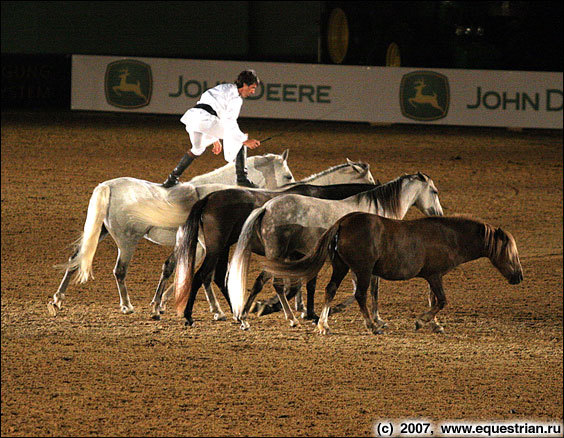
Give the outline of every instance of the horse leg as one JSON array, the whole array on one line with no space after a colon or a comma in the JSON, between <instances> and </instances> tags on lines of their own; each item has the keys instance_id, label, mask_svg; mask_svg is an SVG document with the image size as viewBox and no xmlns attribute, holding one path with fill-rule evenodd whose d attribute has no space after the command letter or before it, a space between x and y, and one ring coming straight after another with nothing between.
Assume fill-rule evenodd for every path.
<instances>
[{"instance_id":1,"label":"horse leg","mask_svg":"<svg viewBox=\"0 0 564 438\"><path fill-rule=\"evenodd\" d=\"M387 327L387 323L380 318L378 308L379 279L379 277L375 275L371 275L371 284L372 310L372 318L375 323L378 327L383 328Z\"/></svg>"},{"instance_id":2,"label":"horse leg","mask_svg":"<svg viewBox=\"0 0 564 438\"><path fill-rule=\"evenodd\" d=\"M307 297L306 308L306 313L301 315L304 319L313 321L316 324L319 320L319 316L315 312L314 307L316 284L317 280L317 276L309 280L306 284Z\"/></svg>"},{"instance_id":3,"label":"horse leg","mask_svg":"<svg viewBox=\"0 0 564 438\"><path fill-rule=\"evenodd\" d=\"M295 310L298 312L304 312L303 298L301 290L301 282L295 282L295 281L290 285L290 289L288 293L287 298L290 299L293 295L295 298Z\"/></svg>"},{"instance_id":4,"label":"horse leg","mask_svg":"<svg viewBox=\"0 0 564 438\"><path fill-rule=\"evenodd\" d=\"M279 279L275 279L273 282L274 287L279 299L285 314L286 319L290 321L290 326L293 327L299 325L298 321L293 314L286 297L286 288L284 284L284 280L280 281Z\"/></svg>"},{"instance_id":5,"label":"horse leg","mask_svg":"<svg viewBox=\"0 0 564 438\"><path fill-rule=\"evenodd\" d=\"M130 314L134 312L134 308L130 301L125 283L125 279L129 263L132 257L132 252L127 251L123 251L123 255L121 249L118 249L118 258L113 272L118 288L120 299L120 309L123 314Z\"/></svg>"},{"instance_id":6,"label":"horse leg","mask_svg":"<svg viewBox=\"0 0 564 438\"><path fill-rule=\"evenodd\" d=\"M174 284L170 284L169 286L162 295L160 306L160 311L161 315L166 309L167 303L170 298L170 296L174 290Z\"/></svg>"},{"instance_id":7,"label":"horse leg","mask_svg":"<svg viewBox=\"0 0 564 438\"><path fill-rule=\"evenodd\" d=\"M214 281L219 288L226 300L230 304L226 283L225 282L228 264L228 258L229 252L225 250L220 256L216 264L214 275ZM205 281L204 284L207 299L210 306L210 310L214 315L214 320L221 321L226 321L226 316L216 298L210 282Z\"/></svg>"},{"instance_id":8,"label":"horse leg","mask_svg":"<svg viewBox=\"0 0 564 438\"><path fill-rule=\"evenodd\" d=\"M162 305L162 301L163 293L167 281L173 273L176 266L176 260L174 251L167 259L163 265L160 279L154 296L150 304L151 306L151 318L155 320L160 320L160 315L164 312L164 308Z\"/></svg>"},{"instance_id":9,"label":"horse leg","mask_svg":"<svg viewBox=\"0 0 564 438\"><path fill-rule=\"evenodd\" d=\"M353 292L353 294L349 296L342 302L336 305L331 307L329 314L331 315L337 313L339 313L343 311L355 301L355 297ZM353 272L352 275L353 291L355 291L356 291L356 276Z\"/></svg>"},{"instance_id":10,"label":"horse leg","mask_svg":"<svg viewBox=\"0 0 564 438\"><path fill-rule=\"evenodd\" d=\"M334 297L338 288L348 272L349 269L347 265L343 263L338 254L335 254L332 264L333 272L330 281L326 287L325 294L325 302L321 312L317 326L320 334L325 335L329 334L330 331L328 323L328 319L331 307L330 304Z\"/></svg>"},{"instance_id":11,"label":"horse leg","mask_svg":"<svg viewBox=\"0 0 564 438\"><path fill-rule=\"evenodd\" d=\"M67 288L71 278L73 274L77 271L78 267L72 268L67 268L65 272L62 280L57 291L53 296L53 301L51 301L47 304L48 310L51 316L56 316L58 311L62 309L62 306L65 295L64 294ZM79 250L77 249L73 255L68 259L71 264L78 254Z\"/></svg>"},{"instance_id":12,"label":"horse leg","mask_svg":"<svg viewBox=\"0 0 564 438\"><path fill-rule=\"evenodd\" d=\"M274 299L270 299L266 301L260 301L254 302L254 305L250 306L249 312L255 312L256 310L258 316L267 315L265 314L273 313L273 306L278 304L278 310L282 309L281 308L277 295ZM254 297L256 297L262 290L264 286L272 277L272 275L265 271L262 271L258 276L255 281L251 290L251 294L249 298L249 302L253 303Z\"/></svg>"},{"instance_id":13,"label":"horse leg","mask_svg":"<svg viewBox=\"0 0 564 438\"><path fill-rule=\"evenodd\" d=\"M262 271L257 278L244 305L243 310L238 322L241 322L241 329L245 330L250 327L248 321L247 323L248 314L256 309L257 311L257 315L259 316L263 315L264 306L259 302L255 303L254 300L259 293L262 289L265 283L272 278L272 274L265 272L267 271ZM278 300L278 297L275 298Z\"/></svg>"},{"instance_id":14,"label":"horse leg","mask_svg":"<svg viewBox=\"0 0 564 438\"><path fill-rule=\"evenodd\" d=\"M202 264L193 277L190 293L184 312L184 317L186 320L185 325L189 326L193 326L194 322L192 318L193 306L199 289L205 282L211 285L212 277L216 263L216 257L207 254Z\"/></svg>"},{"instance_id":15,"label":"horse leg","mask_svg":"<svg viewBox=\"0 0 564 438\"><path fill-rule=\"evenodd\" d=\"M258 316L261 316L277 312L283 309L277 294L276 295L264 301L257 301L255 305L249 310L252 312L257 311ZM296 302L295 306L297 311L303 311L303 302L300 289L301 289L301 282L296 286L291 286L286 296L288 300L296 296ZM256 295L260 292L266 283L273 276L263 271L257 278L253 287L253 289L258 288Z\"/></svg>"},{"instance_id":16,"label":"horse leg","mask_svg":"<svg viewBox=\"0 0 564 438\"><path fill-rule=\"evenodd\" d=\"M206 297L207 301L209 305L210 311L213 315L214 320L219 321L226 321L226 316L221 308L219 303L214 292L211 280L206 280L203 284Z\"/></svg>"},{"instance_id":17,"label":"horse leg","mask_svg":"<svg viewBox=\"0 0 564 438\"><path fill-rule=\"evenodd\" d=\"M59 286L57 292L53 296L53 301L51 301L47 304L48 310L51 316L56 316L58 311L62 310L63 301L65 297L65 292L69 284L73 274L78 270L78 267L71 268L66 269L62 280ZM103 226L98 239L98 244L108 235L108 231L105 226ZM73 263L79 253L79 248L77 248L72 256L68 259L69 264Z\"/></svg>"},{"instance_id":18,"label":"horse leg","mask_svg":"<svg viewBox=\"0 0 564 438\"><path fill-rule=\"evenodd\" d=\"M434 333L444 333L444 328L437 323L436 316L441 309L443 309L447 302L442 283L442 277L438 276L435 276L427 279L430 289L430 296L429 300L431 307L429 311L422 314L416 321L416 330L420 329L423 325L428 324L430 325Z\"/></svg>"},{"instance_id":19,"label":"horse leg","mask_svg":"<svg viewBox=\"0 0 564 438\"><path fill-rule=\"evenodd\" d=\"M370 330L374 334L381 334L384 332L378 328L374 322L366 304L367 298L367 290L370 285L371 281L371 275L366 274L366 270L357 275L357 280L355 292L354 296L358 303L362 314L364 319L366 328Z\"/></svg>"}]
</instances>

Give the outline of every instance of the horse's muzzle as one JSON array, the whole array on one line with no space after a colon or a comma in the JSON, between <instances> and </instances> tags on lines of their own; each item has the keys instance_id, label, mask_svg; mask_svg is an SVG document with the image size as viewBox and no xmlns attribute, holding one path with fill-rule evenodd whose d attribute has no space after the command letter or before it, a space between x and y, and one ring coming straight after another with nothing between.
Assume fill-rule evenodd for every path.
<instances>
[{"instance_id":1,"label":"horse's muzzle","mask_svg":"<svg viewBox=\"0 0 564 438\"><path fill-rule=\"evenodd\" d=\"M509 280L509 283L513 285L521 283L523 279L523 275L522 272L519 272L512 275Z\"/></svg>"}]
</instances>

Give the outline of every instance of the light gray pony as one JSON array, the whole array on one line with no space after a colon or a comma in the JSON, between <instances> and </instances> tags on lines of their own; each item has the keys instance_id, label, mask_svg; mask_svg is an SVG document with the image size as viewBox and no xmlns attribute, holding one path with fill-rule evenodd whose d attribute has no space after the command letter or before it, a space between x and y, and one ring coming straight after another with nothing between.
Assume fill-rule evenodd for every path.
<instances>
[{"instance_id":1,"label":"light gray pony","mask_svg":"<svg viewBox=\"0 0 564 438\"><path fill-rule=\"evenodd\" d=\"M190 206L209 193L236 185L234 164L230 163L220 168L168 189L159 184L128 177L117 178L100 183L92 193L82 236L76 243L76 250L67 263L61 266L66 271L57 291L48 305L48 311L54 317L62 307L65 292L72 277L76 272L75 283L85 283L92 275L92 262L99 242L110 233L118 248L118 257L113 271L119 292L121 313L130 314L135 310L129 298L125 282L126 273L138 242L143 238L160 245L171 246L175 245L176 228L165 228L151 225L137 221L133 224L129 219L129 210L139 202L151 203L160 201L184 204ZM250 157L247 163L249 176L258 186L270 189L275 189L288 183L294 182L294 178L287 164L288 149L282 155L272 154Z\"/></svg>"}]
</instances>

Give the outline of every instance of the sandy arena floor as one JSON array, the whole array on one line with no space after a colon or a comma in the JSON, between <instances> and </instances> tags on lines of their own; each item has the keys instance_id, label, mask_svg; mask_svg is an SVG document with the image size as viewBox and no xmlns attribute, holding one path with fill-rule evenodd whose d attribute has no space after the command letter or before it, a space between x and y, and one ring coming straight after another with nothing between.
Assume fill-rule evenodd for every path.
<instances>
[{"instance_id":1,"label":"sandy arena floor","mask_svg":"<svg viewBox=\"0 0 564 438\"><path fill-rule=\"evenodd\" d=\"M161 183L178 161L189 141L177 117L65 113L15 112L2 113L1 200L2 209L1 436L371 436L378 421L414 418L431 420L562 422L563 330L563 154L562 132L422 126L376 126L319 122L301 125L293 121L241 120L241 128L259 139L287 131L250 154L290 150L289 165L298 180L349 159L369 162L373 175L384 183L404 173L424 172L434 178L446 214L467 213L510 231L516 238L526 279L518 286L510 286L486 258L460 266L444 278L448 305L438 316L446 331L444 335L414 330L414 319L427 305L426 281L381 282L380 314L389 324L386 335L374 336L366 330L356 304L331 319L332 335L320 336L309 322L292 329L280 313L251 319L252 328L244 333L233 320L215 322L200 291L194 310L195 327L186 329L177 315L167 312L159 322L149 319L149 305L160 274L160 268L171 249L141 241L126 278L136 312L131 315L121 315L113 271L117 248L110 238L100 244L94 262L95 279L81 286L70 285L63 310L56 318L48 314L46 305L59 285L62 274L52 267L67 260L71 244L81 233L92 189L100 182L124 175ZM225 164L209 151L184 174L184 180ZM326 265L318 282L317 311L330 270ZM352 283L347 277L336 297L338 303L351 293ZM258 260L254 256L251 276L258 274ZM263 299L274 294L270 284L261 295ZM422 216L413 209L406 218Z\"/></svg>"}]
</instances>

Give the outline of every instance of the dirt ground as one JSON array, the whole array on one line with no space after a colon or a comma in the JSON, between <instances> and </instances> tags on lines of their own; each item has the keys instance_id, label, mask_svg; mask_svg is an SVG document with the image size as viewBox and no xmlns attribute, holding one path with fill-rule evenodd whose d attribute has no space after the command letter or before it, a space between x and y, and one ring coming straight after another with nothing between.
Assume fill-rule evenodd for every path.
<instances>
[{"instance_id":1,"label":"dirt ground","mask_svg":"<svg viewBox=\"0 0 564 438\"><path fill-rule=\"evenodd\" d=\"M94 262L94 281L69 287L63 312L52 318L46 307L63 276L53 266L68 259L71 244L81 233L92 188L102 181L125 175L161 183L182 156L189 139L177 117L12 111L2 113L1 180L2 229L1 304L1 435L11 436L372 436L376 424L385 420L421 419L433 422L461 420L484 423L501 420L521 422L562 422L563 398L563 168L562 132L426 126L371 126L364 124L253 120L240 120L241 128L260 139L283 133L250 154L290 151L288 163L297 180L350 159L368 162L374 176L384 183L404 173L424 172L434 179L446 215L467 213L510 231L516 239L525 276L522 284L510 286L486 258L467 263L444 277L448 306L438 315L446 334L414 330L414 319L427 305L427 285L422 279L381 283L380 314L390 324L385 335L373 336L365 328L356 304L331 319L332 335L322 337L309 322L292 329L280 313L250 319L251 329L243 332L231 318L226 322L214 321L201 291L194 309L195 327L185 329L177 314L166 313L159 322L149 319L150 304L163 262L171 250L141 241L126 278L136 313L124 315L119 312L117 290L112 272L117 253L110 237L100 244ZM184 174L184 180L225 164L209 151ZM331 271L326 265L318 282L317 312ZM348 277L336 296L336 303L351 294L352 284ZM259 297L265 298L274 294L270 284ZM250 278L259 272L255 255ZM406 219L422 216L417 210L411 210Z\"/></svg>"}]
</instances>

